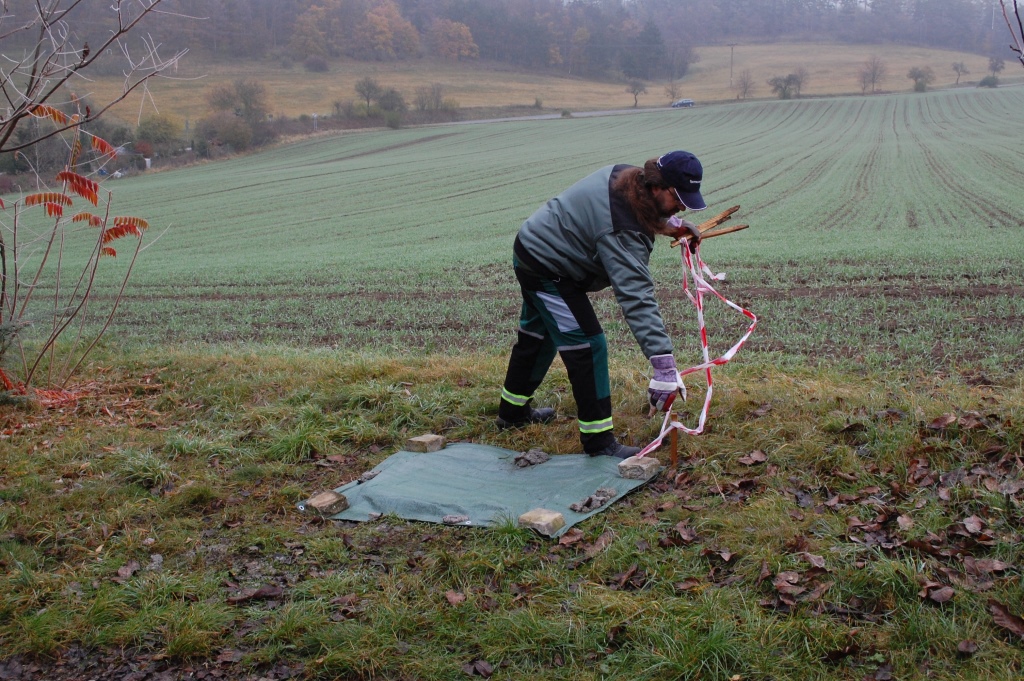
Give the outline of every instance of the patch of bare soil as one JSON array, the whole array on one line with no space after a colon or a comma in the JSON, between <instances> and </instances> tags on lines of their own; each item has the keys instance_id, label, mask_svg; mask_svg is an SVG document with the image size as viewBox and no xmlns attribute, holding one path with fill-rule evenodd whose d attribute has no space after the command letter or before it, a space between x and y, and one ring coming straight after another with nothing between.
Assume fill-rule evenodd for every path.
<instances>
[{"instance_id":1,"label":"patch of bare soil","mask_svg":"<svg viewBox=\"0 0 1024 681\"><path fill-rule=\"evenodd\" d=\"M88 680L149 681L207 680L214 681L276 681L304 678L305 673L302 666L281 664L265 668L251 669L238 664L242 656L240 652L226 649L214 659L195 663L172 662L156 655L137 650L121 650L109 652L88 651L77 646L72 646L61 652L58 658L50 660L33 660L19 655L0 662L0 681L84 681Z\"/></svg>"}]
</instances>

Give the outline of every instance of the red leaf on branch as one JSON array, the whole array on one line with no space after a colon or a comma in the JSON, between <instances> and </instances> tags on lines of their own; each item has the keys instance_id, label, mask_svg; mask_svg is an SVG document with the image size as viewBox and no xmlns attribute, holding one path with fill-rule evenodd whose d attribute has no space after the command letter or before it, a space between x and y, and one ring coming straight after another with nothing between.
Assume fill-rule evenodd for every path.
<instances>
[{"instance_id":1,"label":"red leaf on branch","mask_svg":"<svg viewBox=\"0 0 1024 681\"><path fill-rule=\"evenodd\" d=\"M116 157L116 149L105 140L94 135L92 138L92 148L103 156L108 156L112 158Z\"/></svg>"},{"instance_id":2,"label":"red leaf on branch","mask_svg":"<svg viewBox=\"0 0 1024 681\"><path fill-rule=\"evenodd\" d=\"M99 185L95 181L73 172L65 170L57 173L57 180L66 183L74 193L85 198L94 205L98 205L98 193Z\"/></svg>"},{"instance_id":3,"label":"red leaf on branch","mask_svg":"<svg viewBox=\"0 0 1024 681\"><path fill-rule=\"evenodd\" d=\"M26 207L51 203L58 204L64 206L69 206L73 203L69 196L56 192L41 192L39 193L31 194L24 197L23 202Z\"/></svg>"},{"instance_id":4,"label":"red leaf on branch","mask_svg":"<svg viewBox=\"0 0 1024 681\"><path fill-rule=\"evenodd\" d=\"M81 152L82 146L79 136L76 136L72 144L71 152L69 158L69 167L73 167L77 165L77 162Z\"/></svg>"},{"instance_id":5,"label":"red leaf on branch","mask_svg":"<svg viewBox=\"0 0 1024 681\"><path fill-rule=\"evenodd\" d=\"M86 221L88 222L89 226L98 227L102 225L102 220L99 216L86 212L79 212L71 218L71 221L76 223Z\"/></svg>"},{"instance_id":6,"label":"red leaf on branch","mask_svg":"<svg viewBox=\"0 0 1024 681\"><path fill-rule=\"evenodd\" d=\"M122 226L115 226L104 231L102 237L102 242L105 244L129 235L141 236L134 227Z\"/></svg>"},{"instance_id":7,"label":"red leaf on branch","mask_svg":"<svg viewBox=\"0 0 1024 681\"><path fill-rule=\"evenodd\" d=\"M71 121L66 114L55 108L45 104L39 104L31 109L32 115L41 118L47 118L60 125L68 125Z\"/></svg>"}]
</instances>

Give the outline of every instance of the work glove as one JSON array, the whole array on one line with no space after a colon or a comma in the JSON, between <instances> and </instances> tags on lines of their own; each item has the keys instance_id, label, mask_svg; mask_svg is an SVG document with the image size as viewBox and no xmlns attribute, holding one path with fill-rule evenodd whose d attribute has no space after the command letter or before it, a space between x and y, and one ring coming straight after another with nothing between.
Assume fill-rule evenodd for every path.
<instances>
[{"instance_id":1,"label":"work glove","mask_svg":"<svg viewBox=\"0 0 1024 681\"><path fill-rule=\"evenodd\" d=\"M688 235L691 237L688 242L689 247L691 252L694 252L701 240L701 232L694 223L676 216L672 216L668 222L676 230L674 238L681 239Z\"/></svg>"},{"instance_id":2,"label":"work glove","mask_svg":"<svg viewBox=\"0 0 1024 681\"><path fill-rule=\"evenodd\" d=\"M667 412L681 388L680 379L673 356L668 354L652 356L650 360L655 372L648 389L649 400L651 407L660 411Z\"/></svg>"}]
</instances>

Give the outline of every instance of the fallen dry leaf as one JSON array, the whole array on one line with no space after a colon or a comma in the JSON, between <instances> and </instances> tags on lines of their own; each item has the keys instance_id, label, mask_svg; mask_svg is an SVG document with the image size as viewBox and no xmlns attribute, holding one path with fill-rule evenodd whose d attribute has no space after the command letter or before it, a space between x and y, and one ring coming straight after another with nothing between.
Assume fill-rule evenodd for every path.
<instances>
[{"instance_id":1,"label":"fallen dry leaf","mask_svg":"<svg viewBox=\"0 0 1024 681\"><path fill-rule=\"evenodd\" d=\"M717 557L727 564L729 562L737 555L728 550L718 550L707 548L701 550L700 555L708 558Z\"/></svg>"},{"instance_id":2,"label":"fallen dry leaf","mask_svg":"<svg viewBox=\"0 0 1024 681\"><path fill-rule=\"evenodd\" d=\"M562 546L568 546L577 543L583 539L584 535L582 531L577 528L571 528L559 539L558 544Z\"/></svg>"},{"instance_id":3,"label":"fallen dry leaf","mask_svg":"<svg viewBox=\"0 0 1024 681\"><path fill-rule=\"evenodd\" d=\"M606 531L599 536L592 545L586 547L584 553L587 558L592 558L600 553L611 544L613 537L612 533L610 531Z\"/></svg>"},{"instance_id":4,"label":"fallen dry leaf","mask_svg":"<svg viewBox=\"0 0 1024 681\"><path fill-rule=\"evenodd\" d=\"M756 585L758 586L765 580L771 577L771 571L769 566L767 560L762 560L759 576L757 580Z\"/></svg>"},{"instance_id":5,"label":"fallen dry leaf","mask_svg":"<svg viewBox=\"0 0 1024 681\"><path fill-rule=\"evenodd\" d=\"M799 595L807 589L798 585L800 578L798 573L790 571L786 571L778 574L773 581L773 584L779 593L792 596Z\"/></svg>"},{"instance_id":6,"label":"fallen dry leaf","mask_svg":"<svg viewBox=\"0 0 1024 681\"><path fill-rule=\"evenodd\" d=\"M964 527L972 534L980 534L984 528L985 524L984 520L976 516L972 515L963 520Z\"/></svg>"},{"instance_id":7,"label":"fallen dry leaf","mask_svg":"<svg viewBox=\"0 0 1024 681\"><path fill-rule=\"evenodd\" d=\"M1018 637L1024 640L1024 619L1011 613L1006 606L991 598L988 602L988 609L993 618L994 623L998 626L1012 633Z\"/></svg>"},{"instance_id":8,"label":"fallen dry leaf","mask_svg":"<svg viewBox=\"0 0 1024 681\"><path fill-rule=\"evenodd\" d=\"M679 591L688 591L696 588L701 585L701 581L699 579L690 577L692 578L687 578L680 582L675 583L674 588Z\"/></svg>"},{"instance_id":9,"label":"fallen dry leaf","mask_svg":"<svg viewBox=\"0 0 1024 681\"><path fill-rule=\"evenodd\" d=\"M219 654L216 659L217 663L222 664L229 664L240 661L244 656L242 652L230 649L226 649Z\"/></svg>"},{"instance_id":10,"label":"fallen dry leaf","mask_svg":"<svg viewBox=\"0 0 1024 681\"><path fill-rule=\"evenodd\" d=\"M972 430L976 429L987 428L988 424L980 413L976 412L966 412L958 421L958 425L965 430Z\"/></svg>"},{"instance_id":11,"label":"fallen dry leaf","mask_svg":"<svg viewBox=\"0 0 1024 681\"><path fill-rule=\"evenodd\" d=\"M492 665L485 661L479 659L463 665L462 670L469 676L478 675L488 679L493 673L493 669Z\"/></svg>"},{"instance_id":12,"label":"fallen dry leaf","mask_svg":"<svg viewBox=\"0 0 1024 681\"><path fill-rule=\"evenodd\" d=\"M964 567L967 572L976 576L981 576L996 572L1002 572L1009 569L1010 565L1004 562L994 559L976 559L971 556L964 556Z\"/></svg>"},{"instance_id":13,"label":"fallen dry leaf","mask_svg":"<svg viewBox=\"0 0 1024 681\"><path fill-rule=\"evenodd\" d=\"M805 552L800 554L801 558L813 566L817 568L825 569L825 559L821 556L816 555Z\"/></svg>"},{"instance_id":14,"label":"fallen dry leaf","mask_svg":"<svg viewBox=\"0 0 1024 681\"><path fill-rule=\"evenodd\" d=\"M957 421L957 417L953 414L945 414L936 418L925 426L931 430L944 430Z\"/></svg>"},{"instance_id":15,"label":"fallen dry leaf","mask_svg":"<svg viewBox=\"0 0 1024 681\"><path fill-rule=\"evenodd\" d=\"M947 602L952 599L955 594L954 588L947 586L940 588L928 591L928 598L936 603L942 604Z\"/></svg>"},{"instance_id":16,"label":"fallen dry leaf","mask_svg":"<svg viewBox=\"0 0 1024 681\"><path fill-rule=\"evenodd\" d=\"M738 459L739 463L749 466L758 464L767 461L767 455L761 450L754 450L749 454Z\"/></svg>"},{"instance_id":17,"label":"fallen dry leaf","mask_svg":"<svg viewBox=\"0 0 1024 681\"><path fill-rule=\"evenodd\" d=\"M134 560L117 569L117 576L113 578L113 581L121 583L128 579L136 572L140 569L140 564Z\"/></svg>"},{"instance_id":18,"label":"fallen dry leaf","mask_svg":"<svg viewBox=\"0 0 1024 681\"><path fill-rule=\"evenodd\" d=\"M359 601L359 596L353 593L351 594L344 595L333 598L329 603L333 605L350 606L356 605Z\"/></svg>"},{"instance_id":19,"label":"fallen dry leaf","mask_svg":"<svg viewBox=\"0 0 1024 681\"><path fill-rule=\"evenodd\" d=\"M679 535L681 540L684 544L690 544L697 540L698 536L695 530L684 523L686 522L678 522L675 528Z\"/></svg>"},{"instance_id":20,"label":"fallen dry leaf","mask_svg":"<svg viewBox=\"0 0 1024 681\"><path fill-rule=\"evenodd\" d=\"M278 598L283 594L283 590L279 587L274 585L266 584L254 589L249 589L244 591L240 594L227 598L227 602L231 604L238 604L255 600L268 600Z\"/></svg>"},{"instance_id":21,"label":"fallen dry leaf","mask_svg":"<svg viewBox=\"0 0 1024 681\"><path fill-rule=\"evenodd\" d=\"M977 643L972 640L968 639L960 642L957 647L958 652L962 655L969 656L973 654L977 651L978 647Z\"/></svg>"},{"instance_id":22,"label":"fallen dry leaf","mask_svg":"<svg viewBox=\"0 0 1024 681\"><path fill-rule=\"evenodd\" d=\"M828 589L832 586L834 582L824 582L826 583L819 584L803 599L807 602L812 602L821 598Z\"/></svg>"}]
</instances>

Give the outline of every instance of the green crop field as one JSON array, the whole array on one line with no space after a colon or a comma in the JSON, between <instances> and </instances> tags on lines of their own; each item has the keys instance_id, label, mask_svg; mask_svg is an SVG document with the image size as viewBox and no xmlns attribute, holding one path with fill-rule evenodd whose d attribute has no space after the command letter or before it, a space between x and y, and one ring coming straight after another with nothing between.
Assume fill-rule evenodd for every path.
<instances>
[{"instance_id":1,"label":"green crop field","mask_svg":"<svg viewBox=\"0 0 1024 681\"><path fill-rule=\"evenodd\" d=\"M686 110L574 119L441 126L313 139L258 155L110 183L118 212L146 216L159 238L142 257L112 337L145 341L259 341L304 346L393 348L408 351L497 349L507 345L517 298L509 265L511 241L521 221L545 200L601 164L642 161L674 147L695 151L705 163L709 213L740 203L734 222L750 223L750 230L706 243L704 257L729 275L722 291L764 317L749 348L801 361L846 358L859 365L1002 371L1022 368L1018 329L1024 314L1024 242L1020 238L1024 171L1018 137L1024 87L908 95L723 105ZM692 351L692 313L679 292L679 254L663 242L653 258L666 316L684 349ZM713 337L728 338L733 316L712 316ZM611 333L622 335L610 297L603 298Z\"/></svg>"},{"instance_id":2,"label":"green crop field","mask_svg":"<svg viewBox=\"0 0 1024 681\"><path fill-rule=\"evenodd\" d=\"M1024 156L1020 143L1024 87L743 104L587 118L450 125L315 138L252 156L106 182L116 213L148 218L147 244L114 324L71 386L79 398L49 408L3 391L0 416L0 679L403 679L704 680L1019 679L1024 671L1024 354L1021 349L1024 308ZM737 203L748 230L707 241L701 250L712 268L728 273L720 291L761 316L760 326L733 362L718 371L707 431L680 439L678 462L661 449L662 475L553 542L507 521L486 529L408 522L390 514L366 523L333 522L297 511L298 502L361 477L415 435L431 432L520 451L579 452L575 409L565 371L557 365L536 395L538 405L557 407L556 422L512 431L495 428L496 403L519 306L509 252L519 223L544 201L598 166L645 159L674 148L690 149L704 160L708 215ZM644 401L650 366L632 342L610 295L598 295L598 312L609 333L615 435L628 444L647 444L659 430ZM652 258L660 300L682 364L699 357L693 310L679 289L680 257L663 239ZM740 335L747 321L711 300L707 316L713 351L722 351ZM65 275L84 248L72 231L66 244ZM692 426L698 384L678 416ZM124 251L102 276L106 285L126 266Z\"/></svg>"}]
</instances>

